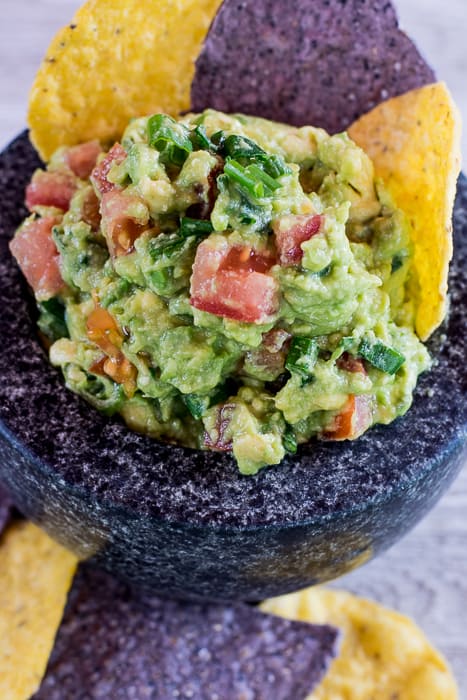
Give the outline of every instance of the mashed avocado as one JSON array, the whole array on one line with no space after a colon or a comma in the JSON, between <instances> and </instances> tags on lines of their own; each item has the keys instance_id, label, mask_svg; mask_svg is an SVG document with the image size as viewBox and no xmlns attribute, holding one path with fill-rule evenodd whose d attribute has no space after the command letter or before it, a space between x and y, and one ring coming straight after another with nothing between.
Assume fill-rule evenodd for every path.
<instances>
[{"instance_id":1,"label":"mashed avocado","mask_svg":"<svg viewBox=\"0 0 467 700\"><path fill-rule=\"evenodd\" d=\"M131 121L120 143L99 156L90 177L77 176L68 149L59 150L44 173L35 174L31 188L42 176L69 178L71 193L66 206L45 198L31 206L33 213L16 235L20 237L40 222L49 221L60 278L47 288L44 275L35 287L40 309L39 329L51 339L51 363L62 368L67 386L109 416L119 412L132 429L191 447L232 451L241 472L249 475L276 463L314 436L329 440L355 439L375 423L389 423L409 409L418 375L429 367L429 355L414 333L412 305L405 292L412 258L407 222L374 178L372 162L344 133L333 136L313 127L296 128L240 115L230 116L209 110L177 122L163 114Z\"/></svg>"}]
</instances>

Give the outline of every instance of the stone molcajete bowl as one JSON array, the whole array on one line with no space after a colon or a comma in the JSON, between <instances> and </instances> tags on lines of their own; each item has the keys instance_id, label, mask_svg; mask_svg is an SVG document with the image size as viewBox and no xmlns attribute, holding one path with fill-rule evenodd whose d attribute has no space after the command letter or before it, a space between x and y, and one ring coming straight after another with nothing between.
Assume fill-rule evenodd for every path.
<instances>
[{"instance_id":1,"label":"stone molcajete bowl","mask_svg":"<svg viewBox=\"0 0 467 700\"><path fill-rule=\"evenodd\" d=\"M8 250L7 243L24 214L24 188L39 161L24 133L0 156L0 480L7 486L22 512L79 555L127 579L145 585L159 594L189 598L258 600L339 576L384 550L414 526L443 494L458 472L466 450L466 436L467 180L461 176L455 212L455 259L450 273L451 307L449 319L429 343L437 364L420 381L410 413L389 427L376 427L355 442L309 444L280 466L264 470L254 477L241 477L230 456L162 444L130 432L118 419L106 419L65 388L60 374L51 367L36 335L34 306L22 277Z\"/></svg>"}]
</instances>

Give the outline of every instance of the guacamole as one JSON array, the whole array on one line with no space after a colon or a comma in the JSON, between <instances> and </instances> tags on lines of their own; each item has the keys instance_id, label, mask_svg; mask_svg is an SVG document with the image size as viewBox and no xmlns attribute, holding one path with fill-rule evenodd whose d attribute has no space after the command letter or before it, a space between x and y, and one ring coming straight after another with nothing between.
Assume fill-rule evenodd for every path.
<instances>
[{"instance_id":1,"label":"guacamole","mask_svg":"<svg viewBox=\"0 0 467 700\"><path fill-rule=\"evenodd\" d=\"M408 222L375 179L371 160L344 133L332 136L314 127L295 128L261 119L209 111L175 120L163 114L132 120L119 143L106 151L96 142L58 150L45 171L36 171L25 198L32 213L17 232L11 248L37 297L40 329L49 342L51 363L62 369L67 386L107 415L120 414L130 428L153 437L191 447L232 452L242 474L253 474L263 467L274 465L313 437L325 440L355 439L376 423L389 423L409 409L418 375L430 366L429 354L414 332L412 303L407 291L412 266Z\"/></svg>"}]
</instances>

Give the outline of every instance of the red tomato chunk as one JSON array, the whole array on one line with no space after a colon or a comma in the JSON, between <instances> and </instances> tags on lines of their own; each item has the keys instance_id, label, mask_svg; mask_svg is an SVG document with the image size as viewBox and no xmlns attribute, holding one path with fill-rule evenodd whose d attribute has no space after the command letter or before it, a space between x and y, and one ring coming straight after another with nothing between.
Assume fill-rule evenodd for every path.
<instances>
[{"instance_id":1,"label":"red tomato chunk","mask_svg":"<svg viewBox=\"0 0 467 700\"><path fill-rule=\"evenodd\" d=\"M350 395L345 405L340 413L334 417L332 424L326 430L323 434L323 437L330 440L336 440L355 439L364 433L372 424L372 411L373 397L366 395Z\"/></svg>"},{"instance_id":2,"label":"red tomato chunk","mask_svg":"<svg viewBox=\"0 0 467 700\"><path fill-rule=\"evenodd\" d=\"M95 140L72 147L64 154L65 161L75 175L81 179L85 179L89 178L96 164L97 159L102 150L99 142Z\"/></svg>"},{"instance_id":3,"label":"red tomato chunk","mask_svg":"<svg viewBox=\"0 0 467 700\"><path fill-rule=\"evenodd\" d=\"M134 243L147 227L131 215L131 208L141 203L141 201L137 196L125 194L118 190L115 190L104 193L101 203L102 228L106 238L110 254L114 257L127 254L133 251L134 247Z\"/></svg>"},{"instance_id":4,"label":"red tomato chunk","mask_svg":"<svg viewBox=\"0 0 467 700\"><path fill-rule=\"evenodd\" d=\"M65 212L69 209L70 202L76 190L76 179L69 173L61 171L37 171L34 175L32 180L26 190L26 205L30 211L34 211L38 206L45 207L54 207L60 209Z\"/></svg>"},{"instance_id":5,"label":"red tomato chunk","mask_svg":"<svg viewBox=\"0 0 467 700\"><path fill-rule=\"evenodd\" d=\"M10 249L23 273L39 300L44 301L54 296L64 289L65 285L60 272L59 263L59 255L52 237L52 228L60 221L56 218L48 217L28 222L16 234L10 245Z\"/></svg>"},{"instance_id":6,"label":"red tomato chunk","mask_svg":"<svg viewBox=\"0 0 467 700\"><path fill-rule=\"evenodd\" d=\"M198 245L191 281L191 304L196 308L223 317L244 322L266 322L277 310L279 301L278 284L267 272L274 262L271 258L255 251L247 246L239 246L229 247L227 242L221 247L215 247L211 241L207 240Z\"/></svg>"},{"instance_id":7,"label":"red tomato chunk","mask_svg":"<svg viewBox=\"0 0 467 700\"><path fill-rule=\"evenodd\" d=\"M321 215L303 216L288 216L286 221L283 219L275 222L273 228L276 240L276 244L279 254L279 261L282 266L298 265L301 262L303 255L301 244L320 232L325 218ZM290 226L284 228L285 224L290 222Z\"/></svg>"},{"instance_id":8,"label":"red tomato chunk","mask_svg":"<svg viewBox=\"0 0 467 700\"><path fill-rule=\"evenodd\" d=\"M96 166L92 172L91 179L100 195L115 189L120 189L115 184L110 182L107 177L114 164L120 164L127 158L127 153L119 143L116 143L110 150L102 161Z\"/></svg>"}]
</instances>

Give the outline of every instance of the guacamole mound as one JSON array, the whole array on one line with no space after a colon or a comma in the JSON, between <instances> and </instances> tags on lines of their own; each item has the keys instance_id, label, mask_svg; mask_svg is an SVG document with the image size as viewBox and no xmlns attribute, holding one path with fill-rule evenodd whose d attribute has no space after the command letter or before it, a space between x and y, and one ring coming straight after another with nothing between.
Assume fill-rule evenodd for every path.
<instances>
[{"instance_id":1,"label":"guacamole mound","mask_svg":"<svg viewBox=\"0 0 467 700\"><path fill-rule=\"evenodd\" d=\"M243 475L277 463L313 437L325 440L355 439L376 423L389 423L409 409L418 375L430 366L429 354L414 332L412 303L406 292L411 265L411 248L407 221L375 179L371 160L344 133L332 136L314 127L295 128L261 119L209 111L175 120L163 114L132 120L119 143L104 151L96 141L56 152L45 171L36 171L25 198L32 213L17 232L10 248L37 296L40 331L49 340L51 362L62 369L67 386L107 415L120 414L130 428L153 437L195 448L231 451Z\"/></svg>"}]
</instances>

